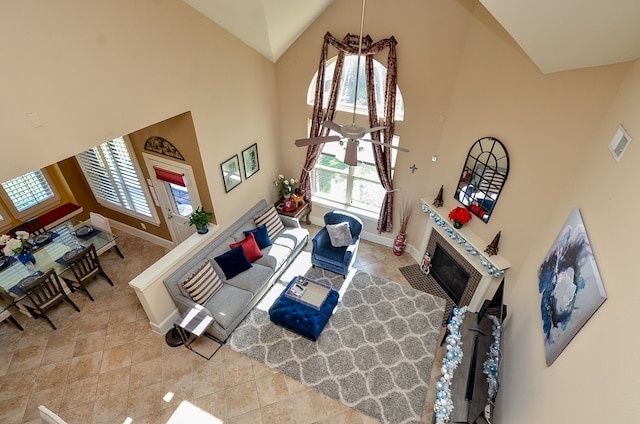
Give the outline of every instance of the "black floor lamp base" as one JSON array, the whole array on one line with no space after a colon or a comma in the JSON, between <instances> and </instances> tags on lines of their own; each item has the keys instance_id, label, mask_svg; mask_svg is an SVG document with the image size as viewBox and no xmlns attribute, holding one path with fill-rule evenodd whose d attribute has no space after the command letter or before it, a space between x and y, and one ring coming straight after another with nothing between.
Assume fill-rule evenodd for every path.
<instances>
[{"instance_id":1,"label":"black floor lamp base","mask_svg":"<svg viewBox=\"0 0 640 424\"><path fill-rule=\"evenodd\" d=\"M173 347L177 347L183 345L183 341L179 333L176 328L173 328L167 332L165 336L166 343L170 346Z\"/></svg>"}]
</instances>

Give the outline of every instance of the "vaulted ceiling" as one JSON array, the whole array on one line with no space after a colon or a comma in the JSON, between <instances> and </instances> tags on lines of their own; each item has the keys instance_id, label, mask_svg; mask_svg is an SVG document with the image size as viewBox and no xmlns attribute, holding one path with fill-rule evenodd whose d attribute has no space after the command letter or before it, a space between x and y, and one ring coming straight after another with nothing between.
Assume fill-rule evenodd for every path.
<instances>
[{"instance_id":1,"label":"vaulted ceiling","mask_svg":"<svg viewBox=\"0 0 640 424\"><path fill-rule=\"evenodd\" d=\"M547 73L626 62L640 58L640 0L478 0L496 19L522 48L543 73ZM334 0L183 0L273 62L277 60L296 39Z\"/></svg>"}]
</instances>

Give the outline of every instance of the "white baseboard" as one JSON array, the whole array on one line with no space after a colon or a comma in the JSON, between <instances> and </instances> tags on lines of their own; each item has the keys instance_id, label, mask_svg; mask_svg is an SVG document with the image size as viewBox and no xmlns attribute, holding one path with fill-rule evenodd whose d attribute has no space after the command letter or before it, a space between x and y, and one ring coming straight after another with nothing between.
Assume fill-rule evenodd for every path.
<instances>
[{"instance_id":1,"label":"white baseboard","mask_svg":"<svg viewBox=\"0 0 640 424\"><path fill-rule=\"evenodd\" d=\"M175 247L172 241L156 236L134 227L118 222L119 221L110 220L111 227L125 232L132 235L148 241L155 244L166 248L171 249Z\"/></svg>"},{"instance_id":2,"label":"white baseboard","mask_svg":"<svg viewBox=\"0 0 640 424\"><path fill-rule=\"evenodd\" d=\"M373 242L387 247L392 248L395 236L388 235L388 236L375 233L371 233L364 230L361 234L361 238L365 240ZM411 255L416 261L416 262L420 263L422 253L418 251L416 247L411 244L407 244L405 251ZM325 225L323 218L318 217L310 216L310 220L312 224L322 227Z\"/></svg>"},{"instance_id":3,"label":"white baseboard","mask_svg":"<svg viewBox=\"0 0 640 424\"><path fill-rule=\"evenodd\" d=\"M158 324L152 323L154 322L149 321L152 331L158 334L163 335L167 333L173 326L176 321L180 316L179 310L176 308L173 313L168 316L165 320Z\"/></svg>"}]
</instances>

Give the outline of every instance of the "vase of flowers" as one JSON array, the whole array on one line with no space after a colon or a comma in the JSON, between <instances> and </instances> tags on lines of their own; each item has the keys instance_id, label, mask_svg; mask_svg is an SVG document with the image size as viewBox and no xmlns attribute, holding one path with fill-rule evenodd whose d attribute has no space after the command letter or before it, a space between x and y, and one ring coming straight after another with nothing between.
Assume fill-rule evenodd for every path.
<instances>
[{"instance_id":1,"label":"vase of flowers","mask_svg":"<svg viewBox=\"0 0 640 424\"><path fill-rule=\"evenodd\" d=\"M35 258L28 248L27 241L30 236L28 232L24 231L16 231L15 238L7 234L0 236L0 245L4 245L3 253L8 256L15 256L23 264L30 262L35 263L36 262Z\"/></svg>"},{"instance_id":2,"label":"vase of flowers","mask_svg":"<svg viewBox=\"0 0 640 424\"><path fill-rule=\"evenodd\" d=\"M293 178L289 179L285 178L283 174L279 174L278 179L274 182L276 186L281 193L284 198L286 199L290 198L294 191L295 186L299 181Z\"/></svg>"},{"instance_id":3,"label":"vase of flowers","mask_svg":"<svg viewBox=\"0 0 640 424\"><path fill-rule=\"evenodd\" d=\"M471 214L468 209L461 207L457 207L449 213L448 217L452 220L454 228L459 229L471 219Z\"/></svg>"}]
</instances>

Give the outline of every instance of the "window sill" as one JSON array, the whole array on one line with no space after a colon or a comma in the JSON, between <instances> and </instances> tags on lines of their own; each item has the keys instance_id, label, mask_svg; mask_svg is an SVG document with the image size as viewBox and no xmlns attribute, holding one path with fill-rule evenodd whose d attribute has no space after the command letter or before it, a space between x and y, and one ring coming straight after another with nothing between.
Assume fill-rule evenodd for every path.
<instances>
[{"instance_id":1,"label":"window sill","mask_svg":"<svg viewBox=\"0 0 640 424\"><path fill-rule=\"evenodd\" d=\"M341 203L335 202L330 201L322 198L315 197L311 200L313 204L325 207L331 209L335 209L344 210L357 216L363 220L377 222L378 218L379 212L374 212L346 205Z\"/></svg>"}]
</instances>

